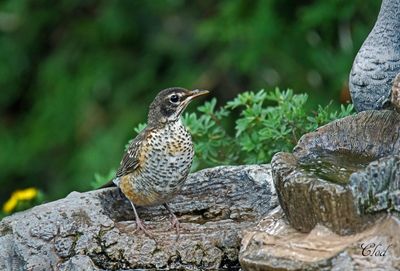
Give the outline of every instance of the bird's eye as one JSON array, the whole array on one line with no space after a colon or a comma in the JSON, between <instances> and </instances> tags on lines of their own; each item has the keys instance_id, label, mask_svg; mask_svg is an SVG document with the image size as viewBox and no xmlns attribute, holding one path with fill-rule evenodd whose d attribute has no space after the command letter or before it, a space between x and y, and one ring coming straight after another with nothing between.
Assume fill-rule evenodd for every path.
<instances>
[{"instance_id":1,"label":"bird's eye","mask_svg":"<svg viewBox=\"0 0 400 271\"><path fill-rule=\"evenodd\" d=\"M177 103L179 100L179 96L175 94L174 94L170 96L170 101L173 103Z\"/></svg>"}]
</instances>

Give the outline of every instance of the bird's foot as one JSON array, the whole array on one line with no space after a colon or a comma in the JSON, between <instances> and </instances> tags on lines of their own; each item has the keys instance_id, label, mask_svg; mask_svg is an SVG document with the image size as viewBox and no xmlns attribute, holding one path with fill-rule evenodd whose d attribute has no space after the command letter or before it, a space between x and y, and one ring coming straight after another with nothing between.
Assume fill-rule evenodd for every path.
<instances>
[{"instance_id":1,"label":"bird's foot","mask_svg":"<svg viewBox=\"0 0 400 271\"><path fill-rule=\"evenodd\" d=\"M175 229L177 236L176 240L178 240L180 235L180 224L178 218L174 215L176 214L171 213L170 215L171 229L172 229L176 228Z\"/></svg>"},{"instance_id":2,"label":"bird's foot","mask_svg":"<svg viewBox=\"0 0 400 271\"><path fill-rule=\"evenodd\" d=\"M136 222L136 228L137 228L135 232L142 231L148 236L148 237L153 238L153 236L151 232L147 229L146 228L145 224L144 223L141 219L137 219Z\"/></svg>"},{"instance_id":3,"label":"bird's foot","mask_svg":"<svg viewBox=\"0 0 400 271\"><path fill-rule=\"evenodd\" d=\"M176 241L179 239L180 233L180 224L178 218L176 216L169 207L167 203L164 203L163 205L169 213L170 215L171 229L175 228L177 236Z\"/></svg>"},{"instance_id":4,"label":"bird's foot","mask_svg":"<svg viewBox=\"0 0 400 271\"><path fill-rule=\"evenodd\" d=\"M394 107L395 107L398 112L400 112L400 73L399 73L394 80L392 88L392 94L391 101Z\"/></svg>"}]
</instances>

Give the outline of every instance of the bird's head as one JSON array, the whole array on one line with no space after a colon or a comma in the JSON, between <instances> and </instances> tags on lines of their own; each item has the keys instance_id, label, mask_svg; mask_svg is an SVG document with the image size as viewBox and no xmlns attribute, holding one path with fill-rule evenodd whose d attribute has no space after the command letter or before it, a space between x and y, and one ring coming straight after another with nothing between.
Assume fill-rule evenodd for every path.
<instances>
[{"instance_id":1,"label":"bird's head","mask_svg":"<svg viewBox=\"0 0 400 271\"><path fill-rule=\"evenodd\" d=\"M210 93L206 90L194 90L190 91L186 89L182 88L175 87L163 90L159 93L151 104L148 115L148 124L151 125L163 124L168 122L172 122L178 120L186 107L194 98Z\"/></svg>"}]
</instances>

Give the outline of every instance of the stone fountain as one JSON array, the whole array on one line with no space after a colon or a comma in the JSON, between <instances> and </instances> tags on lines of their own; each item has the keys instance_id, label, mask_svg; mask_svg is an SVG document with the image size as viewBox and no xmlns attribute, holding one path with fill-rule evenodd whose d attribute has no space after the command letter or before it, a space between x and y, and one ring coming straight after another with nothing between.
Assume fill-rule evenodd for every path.
<instances>
[{"instance_id":1,"label":"stone fountain","mask_svg":"<svg viewBox=\"0 0 400 271\"><path fill-rule=\"evenodd\" d=\"M266 217L253 230L248 230L243 239L240 255L241 266L249 270L400 270L400 116L398 112L400 108L400 0L383 0L377 22L356 56L350 75L349 83L352 100L356 109L359 113L330 123L302 137L297 144L292 153L276 153L271 162L273 179L280 206Z\"/></svg>"},{"instance_id":2,"label":"stone fountain","mask_svg":"<svg viewBox=\"0 0 400 271\"><path fill-rule=\"evenodd\" d=\"M292 153L279 153L274 156L271 165L261 165L212 168L191 174L182 192L171 205L180 217L182 229L180 240L170 228L166 215L161 208L155 207L139 211L152 227L154 239L136 232L131 209L126 199L114 188L71 194L64 199L41 205L5 218L0 223L0 270L80 270L175 269L194 270L215 269L236 270L240 268L247 270L400 270L400 113L400 80L400 45L400 0L383 0L377 22L356 57L350 76L350 89L354 105L359 113L330 123L302 137Z\"/></svg>"},{"instance_id":3,"label":"stone fountain","mask_svg":"<svg viewBox=\"0 0 400 271\"><path fill-rule=\"evenodd\" d=\"M357 111L376 109L381 109L391 107L390 103L391 97L391 88L395 77L400 71L400 0L383 0L379 14L375 25L360 49L354 61L349 80L349 85L353 103Z\"/></svg>"}]
</instances>

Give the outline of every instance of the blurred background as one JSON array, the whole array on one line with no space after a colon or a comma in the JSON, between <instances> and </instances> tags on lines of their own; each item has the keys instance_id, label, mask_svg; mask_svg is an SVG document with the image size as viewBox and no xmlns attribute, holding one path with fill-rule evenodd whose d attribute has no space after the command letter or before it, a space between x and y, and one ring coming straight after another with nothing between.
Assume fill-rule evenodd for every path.
<instances>
[{"instance_id":1,"label":"blurred background","mask_svg":"<svg viewBox=\"0 0 400 271\"><path fill-rule=\"evenodd\" d=\"M331 101L337 105L348 100L347 80L354 56L374 24L380 5L380 0L266 0L262 1L202 0L189 1L179 0L158 1L108 0L62 0L58 1L32 0L2 0L0 7L0 204L6 201L12 192L20 188L35 187L45 192L49 200L63 197L73 190L84 191L89 189L94 173L106 174L118 166L125 145L134 134L133 127L146 120L147 107L159 90L173 86L210 89L220 105L244 90L271 89L275 87L294 89L298 93L307 92L310 96L310 108Z\"/></svg>"}]
</instances>

